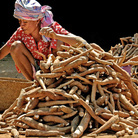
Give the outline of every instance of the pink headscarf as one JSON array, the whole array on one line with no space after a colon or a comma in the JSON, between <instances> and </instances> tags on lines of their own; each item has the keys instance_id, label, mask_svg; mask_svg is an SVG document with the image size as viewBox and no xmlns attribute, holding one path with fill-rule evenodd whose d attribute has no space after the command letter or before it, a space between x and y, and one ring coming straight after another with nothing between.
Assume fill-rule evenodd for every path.
<instances>
[{"instance_id":1,"label":"pink headscarf","mask_svg":"<svg viewBox=\"0 0 138 138\"><path fill-rule=\"evenodd\" d=\"M41 19L41 28L44 27L50 26L54 21L53 19L53 15L51 11L50 12L51 7L46 5L45 6L41 6L40 3L35 0L16 0L15 5L14 14L13 16L18 19L30 20L35 21L39 19ZM47 39L44 35L43 37L44 41L48 41L48 37Z\"/></svg>"}]
</instances>

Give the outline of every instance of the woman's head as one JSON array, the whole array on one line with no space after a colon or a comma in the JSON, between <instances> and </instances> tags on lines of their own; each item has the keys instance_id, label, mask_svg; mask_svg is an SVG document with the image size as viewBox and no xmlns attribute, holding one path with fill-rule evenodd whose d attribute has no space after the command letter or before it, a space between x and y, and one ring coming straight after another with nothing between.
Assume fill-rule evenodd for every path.
<instances>
[{"instance_id":1,"label":"woman's head","mask_svg":"<svg viewBox=\"0 0 138 138\"><path fill-rule=\"evenodd\" d=\"M51 11L50 12L51 7L46 5L47 6L41 6L40 3L39 3L35 0L16 0L15 5L14 14L13 16L19 20L22 24L21 26L25 31L27 27L30 32L32 28L32 31L34 26L35 28L35 24L36 26L38 22L41 22L40 27L46 27L50 25L54 22L53 17L53 15ZM28 33L27 30L26 32Z\"/></svg>"},{"instance_id":2,"label":"woman's head","mask_svg":"<svg viewBox=\"0 0 138 138\"><path fill-rule=\"evenodd\" d=\"M27 34L32 34L36 29L40 29L40 20L34 21L28 20L18 19L19 21L20 26L26 35Z\"/></svg>"}]
</instances>

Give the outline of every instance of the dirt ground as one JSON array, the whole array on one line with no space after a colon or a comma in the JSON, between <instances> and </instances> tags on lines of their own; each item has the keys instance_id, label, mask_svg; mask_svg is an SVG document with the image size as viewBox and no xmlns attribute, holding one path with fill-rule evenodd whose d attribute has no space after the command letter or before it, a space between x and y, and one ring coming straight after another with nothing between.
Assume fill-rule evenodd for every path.
<instances>
[{"instance_id":1,"label":"dirt ground","mask_svg":"<svg viewBox=\"0 0 138 138\"><path fill-rule=\"evenodd\" d=\"M101 136L97 136L96 138L118 138L114 135L106 135L102 134ZM65 136L67 137L27 137L28 138L72 138L69 136ZM126 135L123 137L118 137L121 138L138 138L138 135ZM0 138L11 138L11 134L2 134L1 133ZM21 135L20 136L19 138L26 138L25 136ZM91 138L89 137L83 136L82 138Z\"/></svg>"},{"instance_id":2,"label":"dirt ground","mask_svg":"<svg viewBox=\"0 0 138 138\"><path fill-rule=\"evenodd\" d=\"M18 73L15 67L14 61L12 59L10 55L11 54L7 55L4 59L0 60L0 77L4 77L19 78L23 78L24 79L23 75L20 73Z\"/></svg>"},{"instance_id":3,"label":"dirt ground","mask_svg":"<svg viewBox=\"0 0 138 138\"><path fill-rule=\"evenodd\" d=\"M21 73L19 74L16 70L14 62L11 57L10 55L9 55L4 58L5 59L0 60L0 77L7 77L16 78L20 78L25 79ZM101 134L96 138L116 138L116 136L114 135ZM11 138L11 134L2 134L1 133L0 138ZM125 135L123 138L138 138L138 135L134 135L130 136L129 135ZM26 137L29 138L47 138L45 137ZM27 138L24 136L20 135L20 138ZM89 138L85 136L84 136L81 138ZM68 137L68 138L71 136L67 136L66 138ZM55 137L58 138L62 138L60 137ZM119 137L121 138L123 137Z\"/></svg>"}]
</instances>

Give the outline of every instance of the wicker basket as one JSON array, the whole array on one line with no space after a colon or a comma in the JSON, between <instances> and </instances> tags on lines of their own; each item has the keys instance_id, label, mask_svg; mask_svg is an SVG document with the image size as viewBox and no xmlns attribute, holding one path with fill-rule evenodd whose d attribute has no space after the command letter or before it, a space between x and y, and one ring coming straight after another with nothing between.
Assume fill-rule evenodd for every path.
<instances>
[{"instance_id":1,"label":"wicker basket","mask_svg":"<svg viewBox=\"0 0 138 138\"><path fill-rule=\"evenodd\" d=\"M6 78L0 77L0 112L1 112L8 108L15 100L19 95L22 88L24 88L32 85L33 83L32 81L28 81L23 79L11 78Z\"/></svg>"}]
</instances>

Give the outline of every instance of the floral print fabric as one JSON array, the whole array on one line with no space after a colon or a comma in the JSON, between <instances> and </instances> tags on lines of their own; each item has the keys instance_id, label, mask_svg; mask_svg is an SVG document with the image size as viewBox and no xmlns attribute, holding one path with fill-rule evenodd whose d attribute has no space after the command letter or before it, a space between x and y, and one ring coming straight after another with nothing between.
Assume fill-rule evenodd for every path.
<instances>
[{"instance_id":1,"label":"floral print fabric","mask_svg":"<svg viewBox=\"0 0 138 138\"><path fill-rule=\"evenodd\" d=\"M11 47L11 46L13 42L18 40L22 42L27 48L31 53L35 59L41 60L43 58L34 51L37 51L43 53L47 58L47 55L51 53L51 48L56 49L57 43L57 39L50 39L50 40L46 42L42 39L38 42L38 43L37 45L33 37L30 35L25 34L23 30L22 31L21 27L19 27L7 42L7 44L6 42L7 46ZM59 23L55 22L51 25L51 27L54 31L55 32L59 34L62 34L67 35L69 32L62 27Z\"/></svg>"}]
</instances>

